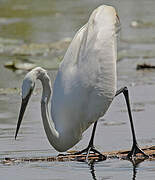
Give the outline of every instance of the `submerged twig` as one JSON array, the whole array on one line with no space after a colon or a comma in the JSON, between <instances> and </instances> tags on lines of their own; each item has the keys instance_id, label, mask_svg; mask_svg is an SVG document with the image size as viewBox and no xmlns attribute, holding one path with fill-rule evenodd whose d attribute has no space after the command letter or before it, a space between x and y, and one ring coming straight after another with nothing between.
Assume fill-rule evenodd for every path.
<instances>
[{"instance_id":1,"label":"submerged twig","mask_svg":"<svg viewBox=\"0 0 155 180\"><path fill-rule=\"evenodd\" d=\"M144 63L142 64L137 64L137 69L136 67L137 70L150 69L155 69L155 65L153 65Z\"/></svg>"},{"instance_id":2,"label":"submerged twig","mask_svg":"<svg viewBox=\"0 0 155 180\"><path fill-rule=\"evenodd\" d=\"M33 162L37 162L37 161L41 162L45 161L47 162L60 161L78 161L85 162L86 160L86 154L75 155L70 153L66 153L68 154L59 154L58 156L44 157L35 157L15 158L11 158L7 157L1 160L0 163L7 165L10 165L16 163ZM120 151L104 152L103 154L107 156L107 159L124 159L128 160L127 157L128 152L129 154L129 150L122 150ZM148 155L149 155L149 159L147 160L155 160L155 146L151 146L151 147L142 148L143 151ZM99 155L94 153L90 153L92 154L89 154L88 159L89 162L97 162L101 161L101 159ZM134 161L146 159L140 154L137 154L135 158L134 156Z\"/></svg>"}]
</instances>

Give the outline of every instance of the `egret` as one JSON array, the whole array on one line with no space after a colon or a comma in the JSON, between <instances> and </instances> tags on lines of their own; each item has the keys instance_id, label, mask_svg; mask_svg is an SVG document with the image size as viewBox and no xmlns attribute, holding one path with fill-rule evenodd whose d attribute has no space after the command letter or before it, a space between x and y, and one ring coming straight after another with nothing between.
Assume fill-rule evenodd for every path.
<instances>
[{"instance_id":1,"label":"egret","mask_svg":"<svg viewBox=\"0 0 155 180\"><path fill-rule=\"evenodd\" d=\"M125 97L127 105L133 138L133 145L131 150L128 155L129 159L137 153L141 153L146 156L142 150L138 147L135 134L129 100L128 90L125 86L116 92L116 64L117 56L116 33L119 23L119 19L115 10L112 6L102 5L93 11L87 23L77 32L70 45L59 67L52 90L50 79L46 71L42 68L38 67L30 71L24 78L22 86L22 102L15 135L16 139L23 116L30 97L34 89L37 78L41 81L43 89L41 101L41 111L44 128L48 139L50 143L57 151L62 152L66 151L71 148L81 140L83 132L94 122L94 126L88 147L83 150L76 153L76 154L85 153L89 154L90 151L97 153L105 159L106 157L94 148L94 137L98 119L103 116L106 112L115 96L123 93ZM48 106L51 99L51 117L49 114Z\"/></svg>"}]
</instances>

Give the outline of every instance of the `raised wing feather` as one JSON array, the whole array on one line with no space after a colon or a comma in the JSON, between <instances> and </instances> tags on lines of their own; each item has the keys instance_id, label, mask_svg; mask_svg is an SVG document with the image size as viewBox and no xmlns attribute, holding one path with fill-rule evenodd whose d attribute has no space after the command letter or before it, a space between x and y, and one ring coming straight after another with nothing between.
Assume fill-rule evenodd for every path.
<instances>
[{"instance_id":1,"label":"raised wing feather","mask_svg":"<svg viewBox=\"0 0 155 180\"><path fill-rule=\"evenodd\" d=\"M67 81L70 76L74 76L76 72L79 79L79 73L83 82L86 86L91 86L99 90L100 93L110 97L114 95L115 91L116 83L116 58L117 54L116 49L116 30L115 26L116 22L116 13L114 8L105 6L103 5L96 9L92 14L89 19L88 23L79 30L75 36L69 47L62 63L60 67L60 71L62 71L64 76Z\"/></svg>"}]
</instances>

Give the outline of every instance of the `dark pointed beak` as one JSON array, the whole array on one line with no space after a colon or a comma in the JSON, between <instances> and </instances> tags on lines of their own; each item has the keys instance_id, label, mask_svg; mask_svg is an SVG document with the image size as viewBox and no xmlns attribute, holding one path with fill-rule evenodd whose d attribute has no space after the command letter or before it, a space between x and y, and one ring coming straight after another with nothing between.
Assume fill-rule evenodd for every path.
<instances>
[{"instance_id":1,"label":"dark pointed beak","mask_svg":"<svg viewBox=\"0 0 155 180\"><path fill-rule=\"evenodd\" d=\"M15 136L15 140L16 138L20 127L24 114L25 111L29 100L32 92L31 90L30 93L25 97L27 98L22 99L22 102L19 115L17 125Z\"/></svg>"}]
</instances>

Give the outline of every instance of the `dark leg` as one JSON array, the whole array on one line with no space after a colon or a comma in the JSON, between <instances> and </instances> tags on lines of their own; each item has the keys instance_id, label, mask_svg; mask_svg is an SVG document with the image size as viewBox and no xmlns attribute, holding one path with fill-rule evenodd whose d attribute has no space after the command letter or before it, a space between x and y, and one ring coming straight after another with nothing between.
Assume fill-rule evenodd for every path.
<instances>
[{"instance_id":1,"label":"dark leg","mask_svg":"<svg viewBox=\"0 0 155 180\"><path fill-rule=\"evenodd\" d=\"M144 153L138 146L135 133L133 122L132 117L131 110L130 106L129 95L127 87L124 87L117 91L115 96L119 95L119 94L123 93L126 101L128 111L130 122L132 134L133 140L133 145L131 151L128 153L127 158L131 158L137 154L138 153L142 153L140 154L144 155L144 157L148 158L149 156Z\"/></svg>"},{"instance_id":2,"label":"dark leg","mask_svg":"<svg viewBox=\"0 0 155 180\"><path fill-rule=\"evenodd\" d=\"M83 154L81 153L86 153L87 154L87 158L90 152L91 151L98 154L100 159L105 160L106 158L106 156L105 156L97 150L95 149L94 144L94 138L97 124L97 120L94 124L92 133L91 138L89 142L88 147L84 149L81 151L74 153L76 155Z\"/></svg>"}]
</instances>

